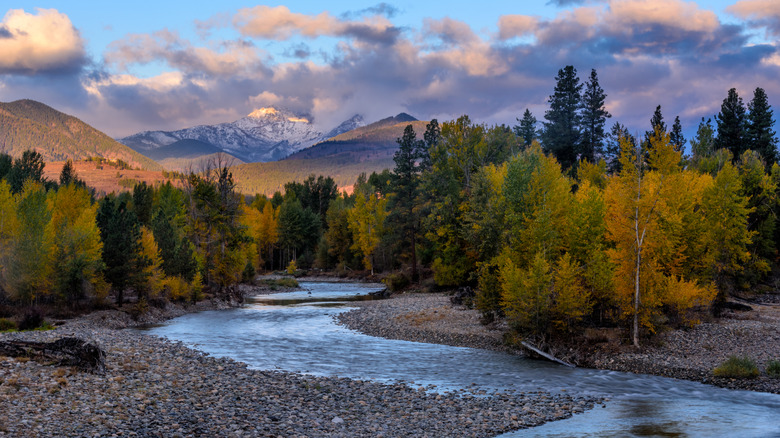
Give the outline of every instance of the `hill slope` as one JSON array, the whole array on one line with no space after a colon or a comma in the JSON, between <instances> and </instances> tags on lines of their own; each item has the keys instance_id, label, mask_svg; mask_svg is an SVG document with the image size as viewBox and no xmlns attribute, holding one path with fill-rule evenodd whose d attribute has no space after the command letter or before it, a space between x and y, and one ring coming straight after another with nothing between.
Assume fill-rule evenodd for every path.
<instances>
[{"instance_id":1,"label":"hill slope","mask_svg":"<svg viewBox=\"0 0 780 438\"><path fill-rule=\"evenodd\" d=\"M34 149L42 155L45 161L59 161L69 159L80 160L94 156L102 157L112 160L121 160L135 167L157 171L162 170L161 166L149 158L119 143L100 131L72 116L65 114L37 101L29 100L21 100L8 103L0 103L0 147L2 151L16 157L20 157L25 150Z\"/></svg>"},{"instance_id":2,"label":"hill slope","mask_svg":"<svg viewBox=\"0 0 780 438\"><path fill-rule=\"evenodd\" d=\"M289 156L284 160L294 160L318 158L340 154L349 154L357 161L365 161L365 156L373 156L392 157L398 147L396 140L401 137L406 126L412 124L420 140L428 122L420 121L405 113L401 113L394 117L389 117L365 126L359 127L297 152Z\"/></svg>"}]
</instances>

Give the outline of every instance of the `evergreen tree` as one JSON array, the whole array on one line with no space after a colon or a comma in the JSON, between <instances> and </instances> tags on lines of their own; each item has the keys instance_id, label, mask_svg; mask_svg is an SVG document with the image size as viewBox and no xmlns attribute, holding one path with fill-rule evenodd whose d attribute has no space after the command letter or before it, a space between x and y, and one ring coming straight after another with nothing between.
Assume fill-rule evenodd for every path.
<instances>
[{"instance_id":1,"label":"evergreen tree","mask_svg":"<svg viewBox=\"0 0 780 438\"><path fill-rule=\"evenodd\" d=\"M412 124L406 126L402 137L397 139L399 147L394 156L395 168L393 169L391 181L392 195L389 199L389 212L388 221L395 230L400 233L400 238L397 242L403 256L407 256L412 266L412 279L415 283L418 279L417 266L417 240L420 229L419 209L416 208L418 192L420 168L417 166L419 146Z\"/></svg>"},{"instance_id":2,"label":"evergreen tree","mask_svg":"<svg viewBox=\"0 0 780 438\"><path fill-rule=\"evenodd\" d=\"M556 84L553 95L549 96L550 109L545 114L544 129L542 133L542 140L545 150L554 155L564 169L573 167L577 161L577 150L581 137L579 108L580 110L582 84L580 84L576 69L572 66L567 66L563 69L559 70L556 79Z\"/></svg>"},{"instance_id":3,"label":"evergreen tree","mask_svg":"<svg viewBox=\"0 0 780 438\"><path fill-rule=\"evenodd\" d=\"M152 214L152 208L154 192L154 188L148 185L147 185L145 181L138 184L136 184L133 189L133 209L141 225L148 226L151 224Z\"/></svg>"},{"instance_id":4,"label":"evergreen tree","mask_svg":"<svg viewBox=\"0 0 780 438\"><path fill-rule=\"evenodd\" d=\"M585 90L582 97L582 113L581 117L582 129L582 138L579 146L579 158L592 162L603 153L605 133L604 129L606 121L611 115L604 106L606 95L599 84L596 70L592 69L589 81L585 85Z\"/></svg>"},{"instance_id":5,"label":"evergreen tree","mask_svg":"<svg viewBox=\"0 0 780 438\"><path fill-rule=\"evenodd\" d=\"M755 90L753 99L748 105L748 111L746 127L746 135L749 149L757 151L761 156L768 171L772 166L777 160L777 141L774 130L772 128L774 123L773 116L773 111L768 102L768 98L764 90L760 87Z\"/></svg>"},{"instance_id":6,"label":"evergreen tree","mask_svg":"<svg viewBox=\"0 0 780 438\"><path fill-rule=\"evenodd\" d=\"M649 141L650 138L654 136L657 130L664 134L667 132L667 128L662 116L661 105L658 105L655 110L651 119L651 130L645 132L645 142Z\"/></svg>"},{"instance_id":7,"label":"evergreen tree","mask_svg":"<svg viewBox=\"0 0 780 438\"><path fill-rule=\"evenodd\" d=\"M117 292L116 302L121 306L124 302L124 292L127 287L140 285L144 279L144 268L147 264L141 253L141 237L140 224L134 212L129 209L127 196L121 196L117 199L113 196L109 195L102 200L97 215L97 221L103 243L103 261L106 267L104 274L106 279Z\"/></svg>"},{"instance_id":8,"label":"evergreen tree","mask_svg":"<svg viewBox=\"0 0 780 438\"><path fill-rule=\"evenodd\" d=\"M11 169L13 165L13 158L9 155L5 153L0 153L0 179L6 178L9 176Z\"/></svg>"},{"instance_id":9,"label":"evergreen tree","mask_svg":"<svg viewBox=\"0 0 780 438\"><path fill-rule=\"evenodd\" d=\"M438 123L437 119L432 119L426 126L426 130L423 137L423 142L417 144L418 150L416 153L419 158L419 165L421 172L431 171L432 165L430 152L441 140L441 129Z\"/></svg>"},{"instance_id":10,"label":"evergreen tree","mask_svg":"<svg viewBox=\"0 0 780 438\"><path fill-rule=\"evenodd\" d=\"M748 149L749 145L746 141L746 110L742 100L734 87L728 91L728 95L722 104L720 113L716 116L717 128L717 137L715 141L715 149L727 149L731 151L734 160L739 159L744 151Z\"/></svg>"},{"instance_id":11,"label":"evergreen tree","mask_svg":"<svg viewBox=\"0 0 780 438\"><path fill-rule=\"evenodd\" d=\"M615 174L620 172L621 168L620 156L621 154L621 139L625 139L635 146L636 141L633 136L629 133L627 128L618 122L616 122L612 127L607 137L607 142L605 150L605 161L607 164L607 172L610 174Z\"/></svg>"},{"instance_id":12,"label":"evergreen tree","mask_svg":"<svg viewBox=\"0 0 780 438\"><path fill-rule=\"evenodd\" d=\"M514 132L518 137L522 139L522 143L524 147L529 147L536 138L536 128L537 120L528 109L526 109L522 119L516 119L520 124L514 126Z\"/></svg>"},{"instance_id":13,"label":"evergreen tree","mask_svg":"<svg viewBox=\"0 0 780 438\"><path fill-rule=\"evenodd\" d=\"M686 142L682 132L682 128L679 116L677 116L672 127L670 134L670 144L674 147L675 151L682 153Z\"/></svg>"},{"instance_id":14,"label":"evergreen tree","mask_svg":"<svg viewBox=\"0 0 780 438\"><path fill-rule=\"evenodd\" d=\"M41 154L32 150L28 150L23 153L21 158L15 159L8 176L8 180L14 193L20 193L26 180L30 180L44 184L45 180L43 176L43 171L45 163Z\"/></svg>"}]
</instances>

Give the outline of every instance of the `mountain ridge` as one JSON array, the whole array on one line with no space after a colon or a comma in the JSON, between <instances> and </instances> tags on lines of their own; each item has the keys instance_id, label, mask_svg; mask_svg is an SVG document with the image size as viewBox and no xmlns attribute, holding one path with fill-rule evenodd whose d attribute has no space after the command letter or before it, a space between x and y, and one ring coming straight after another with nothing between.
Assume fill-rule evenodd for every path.
<instances>
[{"instance_id":1,"label":"mountain ridge","mask_svg":"<svg viewBox=\"0 0 780 438\"><path fill-rule=\"evenodd\" d=\"M75 117L57 110L43 103L28 99L24 99L11 102L0 102L0 147L2 151L14 157L20 157L25 150L35 150L42 155L44 161L81 160L91 157L101 157L112 160L121 160L133 166L149 170L162 170L161 166L153 160L116 141L104 133Z\"/></svg>"},{"instance_id":2,"label":"mountain ridge","mask_svg":"<svg viewBox=\"0 0 780 438\"><path fill-rule=\"evenodd\" d=\"M361 115L356 115L325 134L315 128L311 120L310 116L272 107L255 109L248 115L235 121L211 125L200 125L173 131L144 131L118 140L138 152L144 153L186 139L195 140L212 145L244 161L250 162L275 161L324 140L365 124Z\"/></svg>"}]
</instances>

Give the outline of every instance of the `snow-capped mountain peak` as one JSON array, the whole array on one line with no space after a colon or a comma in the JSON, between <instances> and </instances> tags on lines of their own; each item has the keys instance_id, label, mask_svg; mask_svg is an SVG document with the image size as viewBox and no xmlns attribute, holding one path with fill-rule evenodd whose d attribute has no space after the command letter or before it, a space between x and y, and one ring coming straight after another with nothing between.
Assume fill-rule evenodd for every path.
<instances>
[{"instance_id":1,"label":"snow-capped mountain peak","mask_svg":"<svg viewBox=\"0 0 780 438\"><path fill-rule=\"evenodd\" d=\"M173 143L179 140L190 139L210 144L246 161L272 161L277 160L331 137L364 124L361 116L354 116L326 134L315 128L309 115L295 113L289 110L271 107L254 109L246 116L233 122L210 125L202 125L175 131L149 131L136 134L120 140L124 144L141 151L150 150Z\"/></svg>"}]
</instances>

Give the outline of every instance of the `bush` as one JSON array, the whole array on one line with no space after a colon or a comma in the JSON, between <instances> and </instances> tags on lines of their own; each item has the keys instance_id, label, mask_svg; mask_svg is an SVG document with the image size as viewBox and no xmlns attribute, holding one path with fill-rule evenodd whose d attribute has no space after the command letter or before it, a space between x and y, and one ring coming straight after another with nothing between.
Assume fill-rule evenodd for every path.
<instances>
[{"instance_id":1,"label":"bush","mask_svg":"<svg viewBox=\"0 0 780 438\"><path fill-rule=\"evenodd\" d=\"M737 378L755 378L760 374L754 361L746 356L744 357L730 356L725 362L713 370L713 374L718 377Z\"/></svg>"},{"instance_id":2,"label":"bush","mask_svg":"<svg viewBox=\"0 0 780 438\"><path fill-rule=\"evenodd\" d=\"M19 331L29 330L33 330L42 326L44 322L44 318L39 309L34 308L27 311L18 326Z\"/></svg>"},{"instance_id":3,"label":"bush","mask_svg":"<svg viewBox=\"0 0 780 438\"><path fill-rule=\"evenodd\" d=\"M769 377L776 378L780 378L780 360L770 360L767 365L767 367L766 372Z\"/></svg>"},{"instance_id":4,"label":"bush","mask_svg":"<svg viewBox=\"0 0 780 438\"><path fill-rule=\"evenodd\" d=\"M12 320L5 318L0 318L0 332L16 330L18 328L17 327L16 323Z\"/></svg>"},{"instance_id":5,"label":"bush","mask_svg":"<svg viewBox=\"0 0 780 438\"><path fill-rule=\"evenodd\" d=\"M393 274L388 275L384 280L384 283L390 291L395 292L402 290L410 284L410 280L405 274L401 273Z\"/></svg>"}]
</instances>

